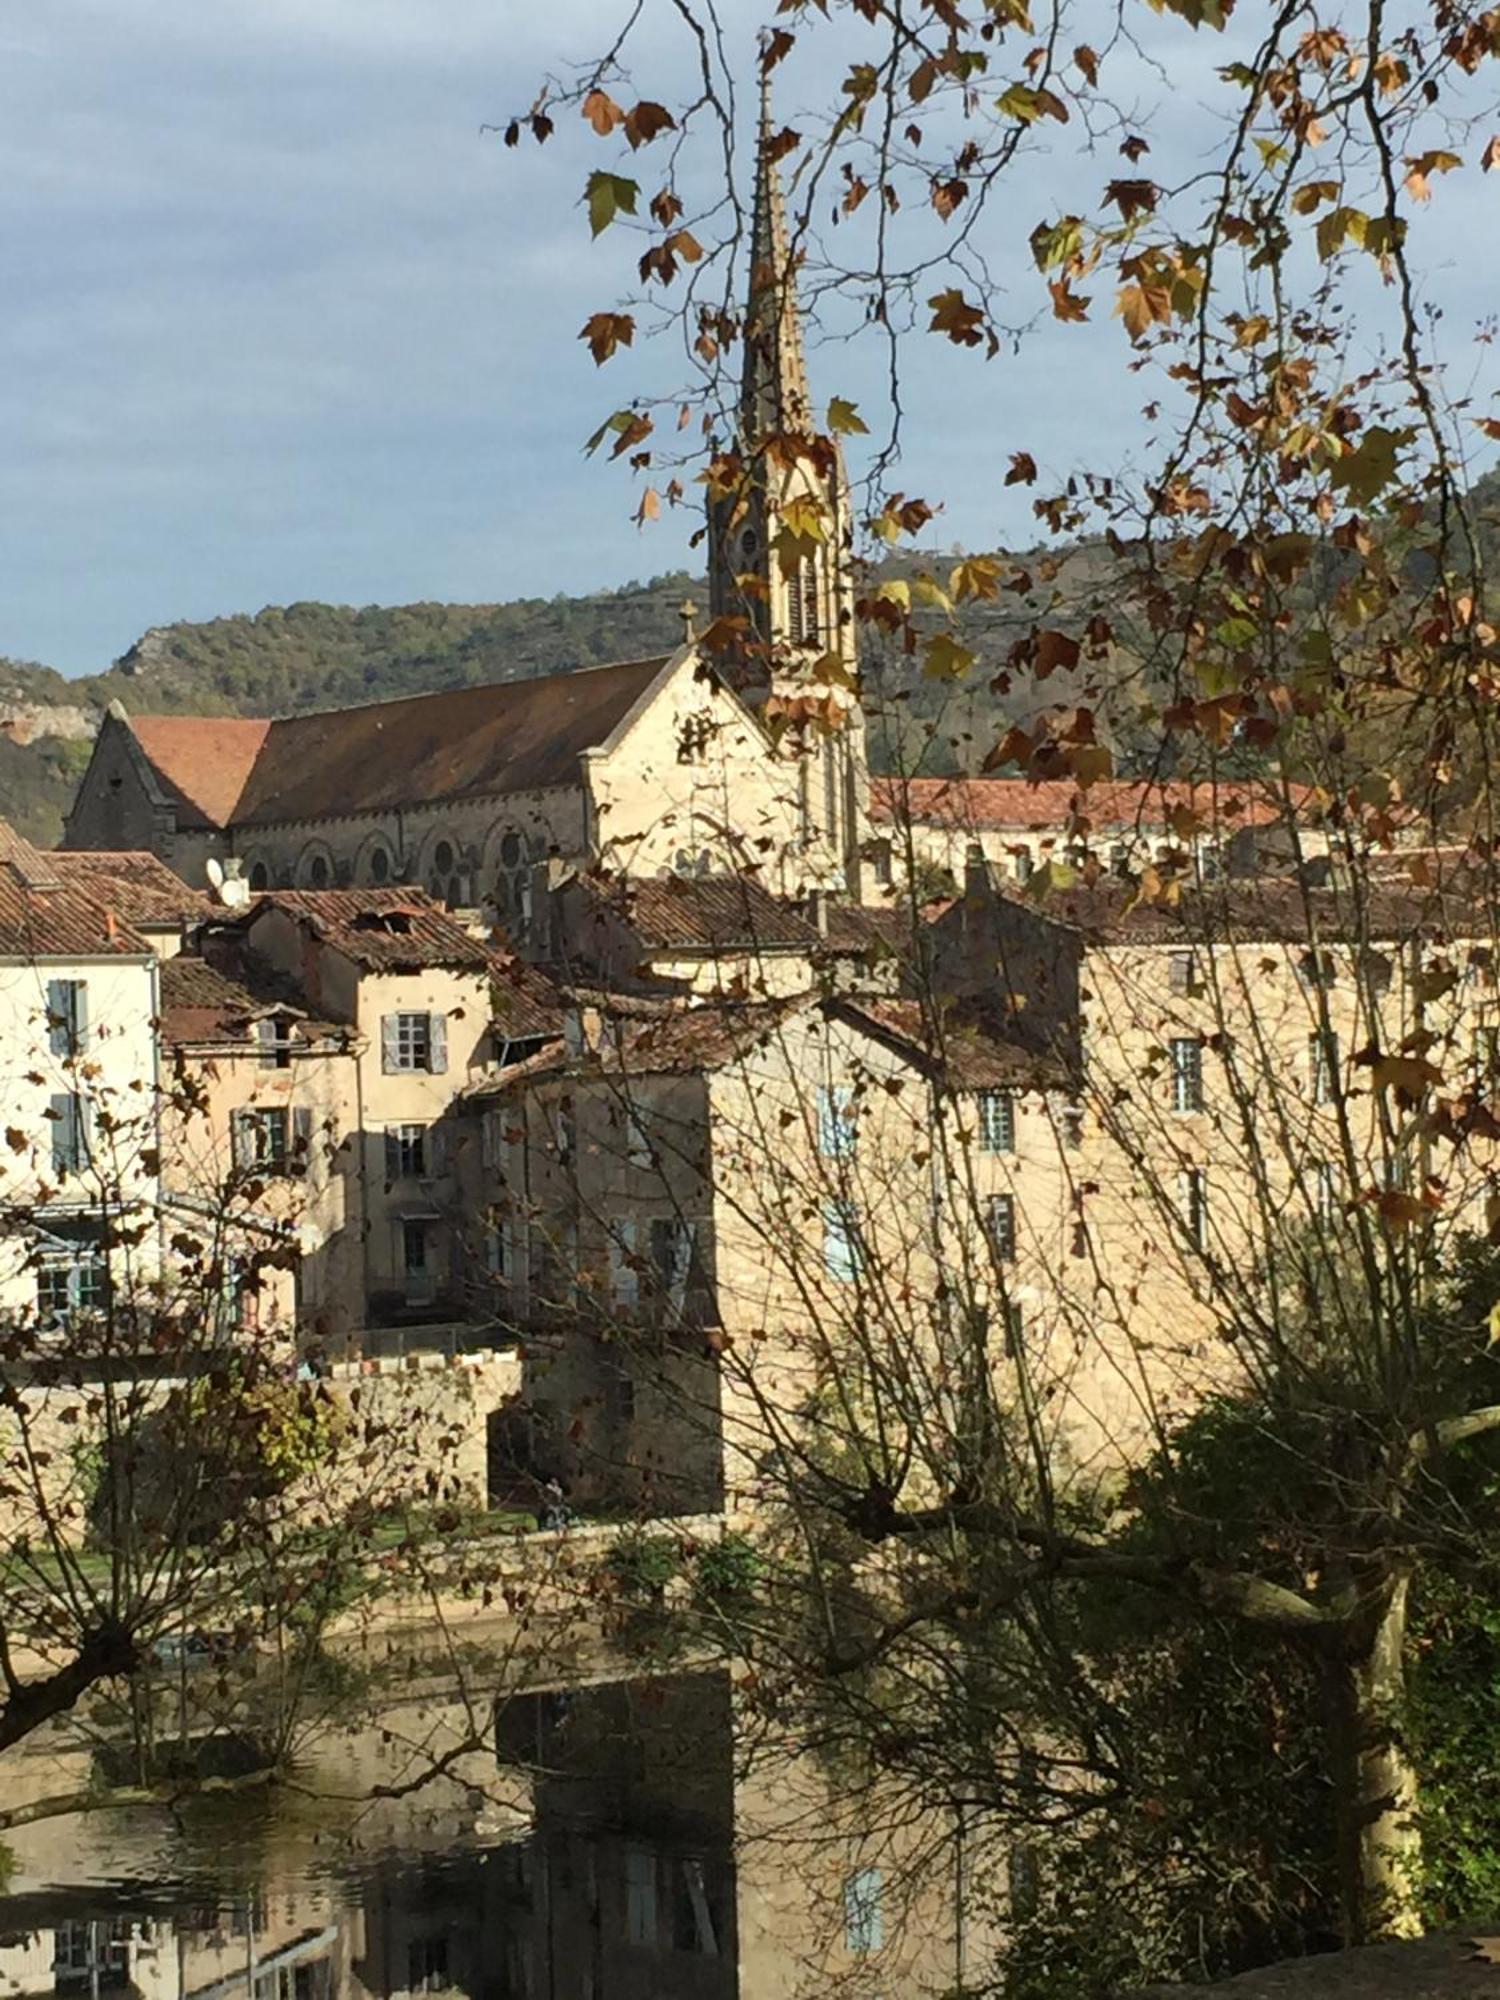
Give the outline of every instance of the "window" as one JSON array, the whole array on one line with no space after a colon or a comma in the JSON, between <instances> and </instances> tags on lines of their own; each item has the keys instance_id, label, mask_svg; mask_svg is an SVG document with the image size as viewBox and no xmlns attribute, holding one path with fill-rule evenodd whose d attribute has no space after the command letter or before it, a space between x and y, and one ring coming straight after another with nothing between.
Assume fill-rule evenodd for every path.
<instances>
[{"instance_id":1,"label":"window","mask_svg":"<svg viewBox=\"0 0 1500 2000\"><path fill-rule=\"evenodd\" d=\"M639 1304L640 1278L637 1256L637 1228L634 1220L619 1220L611 1228L608 1248L611 1298L615 1305L624 1309L633 1309Z\"/></svg>"},{"instance_id":2,"label":"window","mask_svg":"<svg viewBox=\"0 0 1500 2000\"><path fill-rule=\"evenodd\" d=\"M278 1015L259 1020L256 1029L256 1037L260 1052L259 1067L284 1069L290 1066L292 1023L288 1016Z\"/></svg>"},{"instance_id":3,"label":"window","mask_svg":"<svg viewBox=\"0 0 1500 2000\"><path fill-rule=\"evenodd\" d=\"M382 1066L384 1073L421 1072L444 1074L447 1070L446 1015L402 1012L382 1016Z\"/></svg>"},{"instance_id":4,"label":"window","mask_svg":"<svg viewBox=\"0 0 1500 2000\"><path fill-rule=\"evenodd\" d=\"M832 1202L823 1207L823 1256L826 1275L836 1282L853 1282L859 1274L863 1260L859 1231L859 1212L853 1205L845 1202Z\"/></svg>"},{"instance_id":5,"label":"window","mask_svg":"<svg viewBox=\"0 0 1500 2000\"><path fill-rule=\"evenodd\" d=\"M657 1940L657 1880L656 1855L649 1849L631 1842L625 1849L626 1937L628 1943L655 1947Z\"/></svg>"},{"instance_id":6,"label":"window","mask_svg":"<svg viewBox=\"0 0 1500 2000\"><path fill-rule=\"evenodd\" d=\"M45 1326L64 1323L74 1315L102 1309L106 1301L108 1275L106 1258L97 1250L46 1252L37 1269L36 1284L38 1317Z\"/></svg>"},{"instance_id":7,"label":"window","mask_svg":"<svg viewBox=\"0 0 1500 2000\"><path fill-rule=\"evenodd\" d=\"M257 861L251 867L248 878L250 888L253 893L265 893L270 887L270 872L265 862Z\"/></svg>"},{"instance_id":8,"label":"window","mask_svg":"<svg viewBox=\"0 0 1500 2000\"><path fill-rule=\"evenodd\" d=\"M1311 1096L1314 1103L1321 1105L1331 1102L1335 1096L1340 1068L1339 1037L1333 1030L1318 1030L1309 1039L1309 1067Z\"/></svg>"},{"instance_id":9,"label":"window","mask_svg":"<svg viewBox=\"0 0 1500 2000\"><path fill-rule=\"evenodd\" d=\"M90 1156L90 1108L86 1100L77 1094L69 1093L51 1096L48 1116L52 1125L52 1171L58 1176L79 1173L88 1165Z\"/></svg>"},{"instance_id":10,"label":"window","mask_svg":"<svg viewBox=\"0 0 1500 2000\"><path fill-rule=\"evenodd\" d=\"M391 857L387 849L382 846L377 846L369 853L368 870L371 882L376 885L382 885L389 881L392 871Z\"/></svg>"},{"instance_id":11,"label":"window","mask_svg":"<svg viewBox=\"0 0 1500 2000\"><path fill-rule=\"evenodd\" d=\"M1005 1299L1002 1303L1002 1327L1004 1351L1011 1359L1019 1358L1022 1354L1025 1329L1025 1312L1020 1302L1014 1299Z\"/></svg>"},{"instance_id":12,"label":"window","mask_svg":"<svg viewBox=\"0 0 1500 2000\"><path fill-rule=\"evenodd\" d=\"M987 1089L978 1092L978 1122L980 1151L988 1154L1011 1153L1015 1151L1015 1108L1013 1092L1002 1089Z\"/></svg>"},{"instance_id":13,"label":"window","mask_svg":"<svg viewBox=\"0 0 1500 2000\"><path fill-rule=\"evenodd\" d=\"M433 1279L429 1253L430 1249L428 1225L422 1221L406 1220L401 1225L402 1274L405 1297L411 1303L424 1303L432 1297Z\"/></svg>"},{"instance_id":14,"label":"window","mask_svg":"<svg viewBox=\"0 0 1500 2000\"><path fill-rule=\"evenodd\" d=\"M1330 1161L1316 1163L1313 1172L1313 1197L1314 1211L1319 1222L1327 1224L1337 1220L1341 1210L1341 1191L1342 1177L1338 1163Z\"/></svg>"},{"instance_id":15,"label":"window","mask_svg":"<svg viewBox=\"0 0 1500 2000\"><path fill-rule=\"evenodd\" d=\"M873 879L877 886L888 887L892 885L894 876L892 843L886 839L874 843L870 854Z\"/></svg>"},{"instance_id":16,"label":"window","mask_svg":"<svg viewBox=\"0 0 1500 2000\"><path fill-rule=\"evenodd\" d=\"M879 1952L883 1946L882 1876L879 1868L858 1869L846 1879L844 1887L844 1918L845 1948L851 1956L866 1956Z\"/></svg>"},{"instance_id":17,"label":"window","mask_svg":"<svg viewBox=\"0 0 1500 2000\"><path fill-rule=\"evenodd\" d=\"M815 562L805 556L795 557L785 576L787 596L787 631L792 644L809 645L817 643L819 636L818 581Z\"/></svg>"},{"instance_id":18,"label":"window","mask_svg":"<svg viewBox=\"0 0 1500 2000\"><path fill-rule=\"evenodd\" d=\"M1203 1045L1201 1039L1194 1037L1179 1037L1172 1040L1170 1045L1173 1089L1173 1109L1179 1113L1201 1112L1203 1106Z\"/></svg>"},{"instance_id":19,"label":"window","mask_svg":"<svg viewBox=\"0 0 1500 2000\"><path fill-rule=\"evenodd\" d=\"M450 1986L448 1942L445 1936L411 1939L408 1946L408 1968L407 1991L414 1993L442 1991Z\"/></svg>"},{"instance_id":20,"label":"window","mask_svg":"<svg viewBox=\"0 0 1500 2000\"><path fill-rule=\"evenodd\" d=\"M817 1151L824 1159L846 1159L854 1157L857 1141L854 1095L851 1085L820 1085L817 1094Z\"/></svg>"},{"instance_id":21,"label":"window","mask_svg":"<svg viewBox=\"0 0 1500 2000\"><path fill-rule=\"evenodd\" d=\"M1014 1196L1008 1193L989 1196L986 1212L986 1228L994 1257L1002 1261L1013 1261L1016 1255L1016 1210Z\"/></svg>"},{"instance_id":22,"label":"window","mask_svg":"<svg viewBox=\"0 0 1500 2000\"><path fill-rule=\"evenodd\" d=\"M1169 958L1169 984L1171 993L1179 995L1188 995L1194 990L1196 983L1196 955L1190 951L1173 951Z\"/></svg>"},{"instance_id":23,"label":"window","mask_svg":"<svg viewBox=\"0 0 1500 2000\"><path fill-rule=\"evenodd\" d=\"M1208 1193L1206 1171L1199 1166L1183 1170L1178 1177L1178 1192L1179 1208L1184 1231L1190 1243L1199 1250L1207 1247Z\"/></svg>"},{"instance_id":24,"label":"window","mask_svg":"<svg viewBox=\"0 0 1500 2000\"><path fill-rule=\"evenodd\" d=\"M325 889L330 885L331 871L327 858L319 853L315 853L308 862L306 878L308 887L316 891Z\"/></svg>"},{"instance_id":25,"label":"window","mask_svg":"<svg viewBox=\"0 0 1500 2000\"><path fill-rule=\"evenodd\" d=\"M673 1945L676 1950L718 1957L720 1950L718 1939L719 1929L710 1901L709 1886L703 1861L696 1857L682 1857L678 1864L678 1884L673 1913Z\"/></svg>"},{"instance_id":26,"label":"window","mask_svg":"<svg viewBox=\"0 0 1500 2000\"><path fill-rule=\"evenodd\" d=\"M388 1182L425 1177L429 1170L428 1127L418 1123L405 1123L387 1127L385 1134L385 1177Z\"/></svg>"},{"instance_id":27,"label":"window","mask_svg":"<svg viewBox=\"0 0 1500 2000\"><path fill-rule=\"evenodd\" d=\"M236 1110L232 1115L231 1138L233 1164L238 1170L283 1172L289 1163L289 1136L290 1118L287 1108L278 1106Z\"/></svg>"},{"instance_id":28,"label":"window","mask_svg":"<svg viewBox=\"0 0 1500 2000\"><path fill-rule=\"evenodd\" d=\"M1029 847L1021 847L1014 851L1014 878L1018 884L1024 884L1029 881L1034 871L1034 858Z\"/></svg>"},{"instance_id":29,"label":"window","mask_svg":"<svg viewBox=\"0 0 1500 2000\"><path fill-rule=\"evenodd\" d=\"M80 1055L87 1043L87 984L82 980L54 979L47 982L47 1013L49 1048L53 1055L65 1058Z\"/></svg>"},{"instance_id":30,"label":"window","mask_svg":"<svg viewBox=\"0 0 1500 2000\"><path fill-rule=\"evenodd\" d=\"M695 1243L694 1225L678 1216L654 1219L650 1226L651 1263L659 1291L679 1310L685 1303L692 1268Z\"/></svg>"},{"instance_id":31,"label":"window","mask_svg":"<svg viewBox=\"0 0 1500 2000\"><path fill-rule=\"evenodd\" d=\"M1297 978L1304 989L1311 991L1330 988L1336 981L1336 965L1332 954L1325 951L1309 951L1302 953L1297 962Z\"/></svg>"},{"instance_id":32,"label":"window","mask_svg":"<svg viewBox=\"0 0 1500 2000\"><path fill-rule=\"evenodd\" d=\"M1067 1150L1076 1151L1081 1148L1084 1134L1084 1108L1079 1105L1067 1105L1062 1108L1060 1116L1062 1143Z\"/></svg>"},{"instance_id":33,"label":"window","mask_svg":"<svg viewBox=\"0 0 1500 2000\"><path fill-rule=\"evenodd\" d=\"M713 717L707 710L701 710L683 718L679 730L677 746L677 760L680 764L695 765L704 761L714 733Z\"/></svg>"}]
</instances>

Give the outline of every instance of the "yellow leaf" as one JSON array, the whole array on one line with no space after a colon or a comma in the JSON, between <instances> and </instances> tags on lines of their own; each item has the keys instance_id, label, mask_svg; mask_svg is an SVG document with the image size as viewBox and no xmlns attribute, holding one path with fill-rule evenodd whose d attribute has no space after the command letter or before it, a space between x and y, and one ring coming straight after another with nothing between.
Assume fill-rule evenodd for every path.
<instances>
[{"instance_id":1,"label":"yellow leaf","mask_svg":"<svg viewBox=\"0 0 1500 2000\"><path fill-rule=\"evenodd\" d=\"M854 404L840 397L835 397L830 400L828 411L828 426L830 431L837 435L868 434L868 426L859 415Z\"/></svg>"},{"instance_id":2,"label":"yellow leaf","mask_svg":"<svg viewBox=\"0 0 1500 2000\"><path fill-rule=\"evenodd\" d=\"M965 557L957 563L950 574L948 589L951 597L957 601L972 599L994 600L998 595L1000 569L996 559L983 556Z\"/></svg>"},{"instance_id":3,"label":"yellow leaf","mask_svg":"<svg viewBox=\"0 0 1500 2000\"><path fill-rule=\"evenodd\" d=\"M948 593L929 574L921 573L913 580L911 588L914 600L920 604L947 612L952 608Z\"/></svg>"},{"instance_id":4,"label":"yellow leaf","mask_svg":"<svg viewBox=\"0 0 1500 2000\"><path fill-rule=\"evenodd\" d=\"M975 665L975 656L950 634L940 632L929 637L924 651L923 672L925 677L940 680L955 680L965 677Z\"/></svg>"}]
</instances>

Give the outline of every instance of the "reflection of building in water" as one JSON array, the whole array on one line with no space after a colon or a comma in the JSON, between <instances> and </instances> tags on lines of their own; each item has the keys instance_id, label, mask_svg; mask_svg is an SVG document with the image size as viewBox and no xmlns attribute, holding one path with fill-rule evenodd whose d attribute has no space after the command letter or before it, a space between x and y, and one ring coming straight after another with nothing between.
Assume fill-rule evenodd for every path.
<instances>
[{"instance_id":1,"label":"reflection of building in water","mask_svg":"<svg viewBox=\"0 0 1500 2000\"><path fill-rule=\"evenodd\" d=\"M951 1861L916 1868L927 1833L940 1854L945 1827L884 1833L866 1822L867 1800L847 1796L812 1759L736 1749L736 1690L725 1670L514 1696L498 1708L488 1784L466 1764L471 1801L507 1800L514 1835L487 1847L449 1818L442 1852L420 1788L378 1820L379 1856L356 1874L313 1874L292 1822L264 1827L262 1885L252 1897L170 1887L141 1873L164 1853L160 1823L146 1816L120 1823L108 1863L142 1881L140 1890L71 1888L0 1897L0 2000L411 2000L441 1994L480 2000L805 2000L943 1993L961 1983ZM170 1864L198 1885L229 1864L210 1829L184 1836ZM502 1819L492 1804L467 1816L470 1829Z\"/></svg>"}]
</instances>

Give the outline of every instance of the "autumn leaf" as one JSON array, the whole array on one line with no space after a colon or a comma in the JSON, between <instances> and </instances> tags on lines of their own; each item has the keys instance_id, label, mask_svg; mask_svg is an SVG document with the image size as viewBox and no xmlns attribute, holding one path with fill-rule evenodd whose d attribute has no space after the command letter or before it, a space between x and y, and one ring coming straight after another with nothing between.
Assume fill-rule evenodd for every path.
<instances>
[{"instance_id":1,"label":"autumn leaf","mask_svg":"<svg viewBox=\"0 0 1500 2000\"><path fill-rule=\"evenodd\" d=\"M614 354L619 347L632 345L635 322L631 315L609 312L600 312L591 316L580 332L579 338L586 341L597 365L601 365Z\"/></svg>"},{"instance_id":2,"label":"autumn leaf","mask_svg":"<svg viewBox=\"0 0 1500 2000\"><path fill-rule=\"evenodd\" d=\"M928 303L933 313L929 331L945 333L955 344L974 346L982 345L985 320L983 311L970 303L959 288L951 288L930 297Z\"/></svg>"},{"instance_id":3,"label":"autumn leaf","mask_svg":"<svg viewBox=\"0 0 1500 2000\"><path fill-rule=\"evenodd\" d=\"M1009 485L1034 483L1038 475L1037 465L1032 455L1024 451L1019 451L1011 454L1010 464L1002 484Z\"/></svg>"},{"instance_id":4,"label":"autumn leaf","mask_svg":"<svg viewBox=\"0 0 1500 2000\"><path fill-rule=\"evenodd\" d=\"M832 397L829 404L827 421L829 430L836 435L868 434L868 426L859 415L855 404L843 398Z\"/></svg>"},{"instance_id":5,"label":"autumn leaf","mask_svg":"<svg viewBox=\"0 0 1500 2000\"><path fill-rule=\"evenodd\" d=\"M1364 432L1357 448L1343 453L1330 467L1329 480L1335 488L1347 492L1356 504L1367 505L1395 478L1398 452L1414 437L1411 429L1394 430L1373 424Z\"/></svg>"},{"instance_id":6,"label":"autumn leaf","mask_svg":"<svg viewBox=\"0 0 1500 2000\"><path fill-rule=\"evenodd\" d=\"M1430 150L1418 156L1407 156L1404 162L1407 168L1404 185L1414 200L1422 202L1428 201L1431 195L1430 178L1433 173L1449 173L1462 165L1461 157L1453 152Z\"/></svg>"},{"instance_id":7,"label":"autumn leaf","mask_svg":"<svg viewBox=\"0 0 1500 2000\"><path fill-rule=\"evenodd\" d=\"M1069 115L1066 105L1049 90L1019 82L1011 84L997 102L997 108L1004 117L1014 119L1023 124L1033 124L1044 117L1050 117L1061 123L1068 123Z\"/></svg>"},{"instance_id":8,"label":"autumn leaf","mask_svg":"<svg viewBox=\"0 0 1500 2000\"><path fill-rule=\"evenodd\" d=\"M12 1152L23 1155L28 1149L29 1142L25 1133L14 1127L7 1127L5 1134L6 1142Z\"/></svg>"},{"instance_id":9,"label":"autumn leaf","mask_svg":"<svg viewBox=\"0 0 1500 2000\"><path fill-rule=\"evenodd\" d=\"M1037 268L1043 272L1070 262L1081 251L1083 240L1083 225L1080 217L1068 214L1052 224L1040 224L1030 233L1029 242Z\"/></svg>"},{"instance_id":10,"label":"autumn leaf","mask_svg":"<svg viewBox=\"0 0 1500 2000\"><path fill-rule=\"evenodd\" d=\"M1157 203L1158 189L1154 183L1145 179L1120 179L1109 183L1105 190L1104 200L1118 206L1124 219L1128 222L1137 214L1154 212Z\"/></svg>"},{"instance_id":11,"label":"autumn leaf","mask_svg":"<svg viewBox=\"0 0 1500 2000\"><path fill-rule=\"evenodd\" d=\"M1168 324L1172 315L1170 291L1166 285L1157 283L1131 283L1119 288L1115 310L1122 319L1132 341L1140 340L1153 324Z\"/></svg>"},{"instance_id":12,"label":"autumn leaf","mask_svg":"<svg viewBox=\"0 0 1500 2000\"><path fill-rule=\"evenodd\" d=\"M1091 87L1097 86L1099 66L1099 56L1088 44L1080 44L1075 48L1073 60Z\"/></svg>"},{"instance_id":13,"label":"autumn leaf","mask_svg":"<svg viewBox=\"0 0 1500 2000\"><path fill-rule=\"evenodd\" d=\"M635 181L597 169L589 177L586 192L592 235L596 237L615 220L617 215L635 216L639 187Z\"/></svg>"},{"instance_id":14,"label":"autumn leaf","mask_svg":"<svg viewBox=\"0 0 1500 2000\"><path fill-rule=\"evenodd\" d=\"M1500 136L1493 137L1487 142L1480 161L1482 171L1488 172L1500 165Z\"/></svg>"},{"instance_id":15,"label":"autumn leaf","mask_svg":"<svg viewBox=\"0 0 1500 2000\"><path fill-rule=\"evenodd\" d=\"M1068 635L1054 629L1045 629L1037 633L1033 653L1034 670L1038 679L1046 678L1058 670L1070 670L1078 664L1081 649L1079 642Z\"/></svg>"},{"instance_id":16,"label":"autumn leaf","mask_svg":"<svg viewBox=\"0 0 1500 2000\"><path fill-rule=\"evenodd\" d=\"M932 206L942 220L949 220L968 194L968 184L960 178L954 177L934 182L931 191Z\"/></svg>"},{"instance_id":17,"label":"autumn leaf","mask_svg":"<svg viewBox=\"0 0 1500 2000\"><path fill-rule=\"evenodd\" d=\"M926 643L922 670L925 678L938 680L956 680L965 677L975 665L975 656L952 635L940 632L931 636Z\"/></svg>"},{"instance_id":18,"label":"autumn leaf","mask_svg":"<svg viewBox=\"0 0 1500 2000\"><path fill-rule=\"evenodd\" d=\"M618 104L602 89L595 88L587 93L582 102L581 111L583 117L592 127L596 134L602 137L608 136L623 119L625 115Z\"/></svg>"},{"instance_id":19,"label":"autumn leaf","mask_svg":"<svg viewBox=\"0 0 1500 2000\"><path fill-rule=\"evenodd\" d=\"M1054 317L1063 322L1087 322L1090 300L1071 291L1066 277L1048 281Z\"/></svg>"},{"instance_id":20,"label":"autumn leaf","mask_svg":"<svg viewBox=\"0 0 1500 2000\"><path fill-rule=\"evenodd\" d=\"M960 560L950 573L948 589L951 597L958 602L969 599L994 600L998 595L999 565L994 559L982 556L972 556ZM1015 454L1012 464L1025 455Z\"/></svg>"},{"instance_id":21,"label":"autumn leaf","mask_svg":"<svg viewBox=\"0 0 1500 2000\"><path fill-rule=\"evenodd\" d=\"M655 520L659 518L661 511L660 497L655 488L647 487L643 492L640 504L634 517L638 526L643 527L648 520Z\"/></svg>"},{"instance_id":22,"label":"autumn leaf","mask_svg":"<svg viewBox=\"0 0 1500 2000\"><path fill-rule=\"evenodd\" d=\"M633 151L649 143L663 132L676 129L676 121L660 103L641 101L624 118L626 137Z\"/></svg>"}]
</instances>

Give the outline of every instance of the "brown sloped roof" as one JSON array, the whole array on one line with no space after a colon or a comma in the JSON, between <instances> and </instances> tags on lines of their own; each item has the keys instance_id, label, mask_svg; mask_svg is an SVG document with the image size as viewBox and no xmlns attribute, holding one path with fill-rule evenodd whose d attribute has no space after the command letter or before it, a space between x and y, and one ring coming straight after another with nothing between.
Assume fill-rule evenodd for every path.
<instances>
[{"instance_id":1,"label":"brown sloped roof","mask_svg":"<svg viewBox=\"0 0 1500 2000\"><path fill-rule=\"evenodd\" d=\"M272 723L257 718L142 715L128 718L128 724L169 798L178 807L179 823L219 828L229 825Z\"/></svg>"},{"instance_id":2,"label":"brown sloped roof","mask_svg":"<svg viewBox=\"0 0 1500 2000\"><path fill-rule=\"evenodd\" d=\"M106 899L78 883L66 881L53 864L59 857L40 852L0 818L0 958L28 960L109 956L152 957L151 946Z\"/></svg>"},{"instance_id":3,"label":"brown sloped roof","mask_svg":"<svg viewBox=\"0 0 1500 2000\"><path fill-rule=\"evenodd\" d=\"M624 923L647 950L722 951L777 950L813 951L820 942L817 930L794 904L772 895L754 876L740 874L704 877L631 878L599 875L583 878L584 891L601 907Z\"/></svg>"},{"instance_id":4,"label":"brown sloped roof","mask_svg":"<svg viewBox=\"0 0 1500 2000\"><path fill-rule=\"evenodd\" d=\"M361 813L466 796L540 789L576 781L578 755L608 738L664 666L664 656L508 682L452 689L356 707L266 720L149 716L132 717L129 724L167 792L213 826L271 824Z\"/></svg>"},{"instance_id":5,"label":"brown sloped roof","mask_svg":"<svg viewBox=\"0 0 1500 2000\"><path fill-rule=\"evenodd\" d=\"M871 819L878 823L926 822L956 830L1060 830L1073 821L1097 830L1166 825L1172 812L1193 811L1208 827L1229 833L1245 826L1284 824L1288 806L1278 792L1248 780L1225 779L1216 784L1173 780L1110 780L1080 790L1075 782L998 778L904 779L886 776L871 781ZM1290 802L1300 820L1310 816L1318 796L1310 787L1290 786Z\"/></svg>"},{"instance_id":6,"label":"brown sloped roof","mask_svg":"<svg viewBox=\"0 0 1500 2000\"><path fill-rule=\"evenodd\" d=\"M163 1039L171 1046L249 1040L253 1024L268 1013L285 1013L295 1018L294 1037L309 1041L347 1032L341 1025L308 1019L303 1001L293 987L266 969L250 963L236 979L196 957L184 954L165 960L160 971L160 1020Z\"/></svg>"},{"instance_id":7,"label":"brown sloped roof","mask_svg":"<svg viewBox=\"0 0 1500 2000\"><path fill-rule=\"evenodd\" d=\"M492 1022L497 1036L513 1041L539 1040L562 1036L566 1001L547 974L516 955L509 947L492 948L488 956L492 975Z\"/></svg>"},{"instance_id":8,"label":"brown sloped roof","mask_svg":"<svg viewBox=\"0 0 1500 2000\"><path fill-rule=\"evenodd\" d=\"M259 897L238 924L247 930L269 909L281 909L319 938L367 971L390 972L437 967L482 972L492 968L492 948L461 925L424 891L414 887L338 890L273 890Z\"/></svg>"},{"instance_id":9,"label":"brown sloped roof","mask_svg":"<svg viewBox=\"0 0 1500 2000\"><path fill-rule=\"evenodd\" d=\"M878 997L849 997L831 1001L829 1010L930 1072L939 1072L951 1087L962 1090L994 1088L1059 1088L1067 1081L1058 1064L1006 1038L950 1015L934 1020L918 1001Z\"/></svg>"},{"instance_id":10,"label":"brown sloped roof","mask_svg":"<svg viewBox=\"0 0 1500 2000\"><path fill-rule=\"evenodd\" d=\"M153 853L138 851L62 850L49 857L62 881L76 883L107 903L129 922L148 927L203 922L221 912L205 893L193 890Z\"/></svg>"},{"instance_id":11,"label":"brown sloped roof","mask_svg":"<svg viewBox=\"0 0 1500 2000\"><path fill-rule=\"evenodd\" d=\"M1398 943L1407 938L1488 935L1495 921L1483 883L1471 880L1462 892L1455 882L1424 889L1385 874L1372 874L1359 891L1307 885L1287 876L1232 879L1199 887L1183 886L1174 899L1136 900L1136 885L1127 878L1103 875L1095 882L1050 889L1035 899L999 886L993 890L996 905L1015 904L1036 917L1075 929L1097 943L1203 944L1208 943L1307 943L1314 934L1323 939Z\"/></svg>"}]
</instances>

